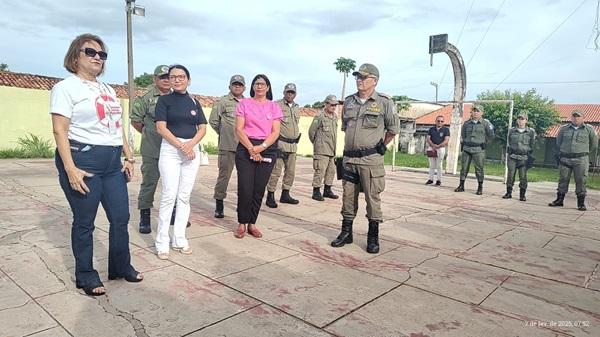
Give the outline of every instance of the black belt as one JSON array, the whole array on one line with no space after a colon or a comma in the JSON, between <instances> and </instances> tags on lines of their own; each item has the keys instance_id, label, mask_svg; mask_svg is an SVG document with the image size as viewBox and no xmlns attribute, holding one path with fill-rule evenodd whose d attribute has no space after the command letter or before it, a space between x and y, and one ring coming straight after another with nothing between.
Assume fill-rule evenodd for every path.
<instances>
[{"instance_id":1,"label":"black belt","mask_svg":"<svg viewBox=\"0 0 600 337\"><path fill-rule=\"evenodd\" d=\"M368 156L373 154L378 153L376 146L375 148L372 148L364 150L344 150L343 153L344 156L349 157L355 158Z\"/></svg>"},{"instance_id":2,"label":"black belt","mask_svg":"<svg viewBox=\"0 0 600 337\"><path fill-rule=\"evenodd\" d=\"M295 139L288 138L281 136L277 139L287 143L296 144L299 142L301 135L301 134Z\"/></svg>"},{"instance_id":3,"label":"black belt","mask_svg":"<svg viewBox=\"0 0 600 337\"><path fill-rule=\"evenodd\" d=\"M578 158L586 156L588 156L588 153L560 153L560 157L563 158Z\"/></svg>"},{"instance_id":4,"label":"black belt","mask_svg":"<svg viewBox=\"0 0 600 337\"><path fill-rule=\"evenodd\" d=\"M518 150L510 148L509 149L509 154L521 155L525 155L529 153L529 151L522 150Z\"/></svg>"},{"instance_id":5,"label":"black belt","mask_svg":"<svg viewBox=\"0 0 600 337\"><path fill-rule=\"evenodd\" d=\"M481 147L483 148L484 143L479 143L467 142L463 142L464 146L467 147Z\"/></svg>"}]
</instances>

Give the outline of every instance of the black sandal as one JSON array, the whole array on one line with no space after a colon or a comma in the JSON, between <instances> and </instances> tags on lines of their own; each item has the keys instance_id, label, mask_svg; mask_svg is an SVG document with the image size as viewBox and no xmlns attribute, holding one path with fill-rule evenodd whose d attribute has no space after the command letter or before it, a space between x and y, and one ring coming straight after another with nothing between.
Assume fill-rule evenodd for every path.
<instances>
[{"instance_id":1,"label":"black sandal","mask_svg":"<svg viewBox=\"0 0 600 337\"><path fill-rule=\"evenodd\" d=\"M77 288L83 289L86 295L91 296L101 296L105 294L106 292L105 290L101 292L94 292L94 289L102 287L103 289L104 287L104 286L102 282L99 282L99 283L93 286L77 286Z\"/></svg>"},{"instance_id":2,"label":"black sandal","mask_svg":"<svg viewBox=\"0 0 600 337\"><path fill-rule=\"evenodd\" d=\"M123 276L119 276L109 275L108 278L110 280L115 280L123 278L124 279L128 282L130 282L134 283L141 282L143 279L143 275L142 278L137 278L142 274L134 270L127 275Z\"/></svg>"}]
</instances>

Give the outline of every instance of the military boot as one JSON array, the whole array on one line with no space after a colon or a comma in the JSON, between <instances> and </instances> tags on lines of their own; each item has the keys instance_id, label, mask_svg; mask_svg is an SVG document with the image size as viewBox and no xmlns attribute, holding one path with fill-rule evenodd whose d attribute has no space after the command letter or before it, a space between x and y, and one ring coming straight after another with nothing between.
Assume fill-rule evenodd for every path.
<instances>
[{"instance_id":1,"label":"military boot","mask_svg":"<svg viewBox=\"0 0 600 337\"><path fill-rule=\"evenodd\" d=\"M328 198L334 199L338 199L339 197L339 196L334 194L331 188L333 187L330 185L326 185L325 184L324 189L323 197Z\"/></svg>"},{"instance_id":2,"label":"military boot","mask_svg":"<svg viewBox=\"0 0 600 337\"><path fill-rule=\"evenodd\" d=\"M271 208L277 208L278 206L278 205L275 200L274 192L268 192L266 201L266 205Z\"/></svg>"},{"instance_id":3,"label":"military boot","mask_svg":"<svg viewBox=\"0 0 600 337\"><path fill-rule=\"evenodd\" d=\"M582 211L586 211L587 209L585 205L585 195L580 195L578 196L577 197L577 204L578 210Z\"/></svg>"},{"instance_id":4,"label":"military boot","mask_svg":"<svg viewBox=\"0 0 600 337\"><path fill-rule=\"evenodd\" d=\"M457 192L464 192L464 186L465 180L460 180L459 186L453 191Z\"/></svg>"},{"instance_id":5,"label":"military boot","mask_svg":"<svg viewBox=\"0 0 600 337\"><path fill-rule=\"evenodd\" d=\"M345 245L345 244L349 244L353 242L352 226L353 224L352 220L344 220L343 219L342 224L341 232L336 239L331 242L331 246L334 247L341 247Z\"/></svg>"},{"instance_id":6,"label":"military boot","mask_svg":"<svg viewBox=\"0 0 600 337\"><path fill-rule=\"evenodd\" d=\"M214 217L217 218L224 218L224 207L223 200L216 199L216 208L214 213Z\"/></svg>"},{"instance_id":7,"label":"military boot","mask_svg":"<svg viewBox=\"0 0 600 337\"><path fill-rule=\"evenodd\" d=\"M149 209L140 209L140 217L139 228L139 232L143 234L147 234L151 233L151 210Z\"/></svg>"},{"instance_id":8,"label":"military boot","mask_svg":"<svg viewBox=\"0 0 600 337\"><path fill-rule=\"evenodd\" d=\"M563 206L563 203L565 195L566 194L558 192L557 195L557 199L552 202L548 204L548 205L552 207Z\"/></svg>"},{"instance_id":9,"label":"military boot","mask_svg":"<svg viewBox=\"0 0 600 337\"><path fill-rule=\"evenodd\" d=\"M313 190L312 199L319 201L324 201L324 198L320 191L320 188L318 187L314 187Z\"/></svg>"},{"instance_id":10,"label":"military boot","mask_svg":"<svg viewBox=\"0 0 600 337\"><path fill-rule=\"evenodd\" d=\"M478 189L477 187L476 195L482 195L483 186L483 182L478 182Z\"/></svg>"},{"instance_id":11,"label":"military boot","mask_svg":"<svg viewBox=\"0 0 600 337\"><path fill-rule=\"evenodd\" d=\"M520 192L519 199L521 201L526 201L526 189L524 188L520 188Z\"/></svg>"},{"instance_id":12,"label":"military boot","mask_svg":"<svg viewBox=\"0 0 600 337\"><path fill-rule=\"evenodd\" d=\"M367 242L367 246L366 251L369 253L373 254L377 254L379 251L379 244L378 240L379 228L379 222L370 220L369 223Z\"/></svg>"},{"instance_id":13,"label":"military boot","mask_svg":"<svg viewBox=\"0 0 600 337\"><path fill-rule=\"evenodd\" d=\"M512 198L512 192L513 188L507 186L506 190L506 194L503 196L501 197L504 199L508 199Z\"/></svg>"},{"instance_id":14,"label":"military boot","mask_svg":"<svg viewBox=\"0 0 600 337\"><path fill-rule=\"evenodd\" d=\"M298 204L299 202L299 200L295 199L290 196L289 191L284 189L281 194L280 201L282 203L294 204Z\"/></svg>"}]
</instances>

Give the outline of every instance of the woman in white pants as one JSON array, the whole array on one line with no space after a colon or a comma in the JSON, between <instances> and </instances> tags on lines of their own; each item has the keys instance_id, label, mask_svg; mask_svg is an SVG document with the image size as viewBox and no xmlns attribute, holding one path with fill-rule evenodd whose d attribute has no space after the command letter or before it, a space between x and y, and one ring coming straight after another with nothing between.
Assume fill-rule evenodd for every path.
<instances>
[{"instance_id":1,"label":"woman in white pants","mask_svg":"<svg viewBox=\"0 0 600 337\"><path fill-rule=\"evenodd\" d=\"M159 168L162 184L161 200L159 212L157 233L155 243L157 254L160 259L168 259L170 241L174 250L184 254L191 254L192 250L186 238L186 226L190 212L190 196L196 177L199 166L199 151L198 144L205 134L207 121L200 105L187 91L191 79L188 69L181 65L174 65L169 68L169 77L173 91L169 95L159 96L155 110L157 131L163 138L160 149ZM176 211L172 239L168 238L172 212L176 204Z\"/></svg>"},{"instance_id":2,"label":"woman in white pants","mask_svg":"<svg viewBox=\"0 0 600 337\"><path fill-rule=\"evenodd\" d=\"M436 125L429 129L427 137L427 150L429 162L429 176L426 185L434 184L434 177L437 170L437 176L436 185L440 187L443 173L442 165L446 152L446 147L449 141L450 133L449 129L444 124L444 116L436 116ZM434 156L430 154L436 154Z\"/></svg>"}]
</instances>

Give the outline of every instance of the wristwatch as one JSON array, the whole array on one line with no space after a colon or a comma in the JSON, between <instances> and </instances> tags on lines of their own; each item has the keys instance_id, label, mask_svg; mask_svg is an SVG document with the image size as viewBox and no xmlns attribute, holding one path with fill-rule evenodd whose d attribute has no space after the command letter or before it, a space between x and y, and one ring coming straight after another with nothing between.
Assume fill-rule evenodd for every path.
<instances>
[{"instance_id":1,"label":"wristwatch","mask_svg":"<svg viewBox=\"0 0 600 337\"><path fill-rule=\"evenodd\" d=\"M125 161L132 163L130 164L135 164L135 159L133 158L129 158L125 157L124 160Z\"/></svg>"},{"instance_id":2,"label":"wristwatch","mask_svg":"<svg viewBox=\"0 0 600 337\"><path fill-rule=\"evenodd\" d=\"M268 146L267 145L264 141L261 145L264 149L267 149Z\"/></svg>"}]
</instances>

